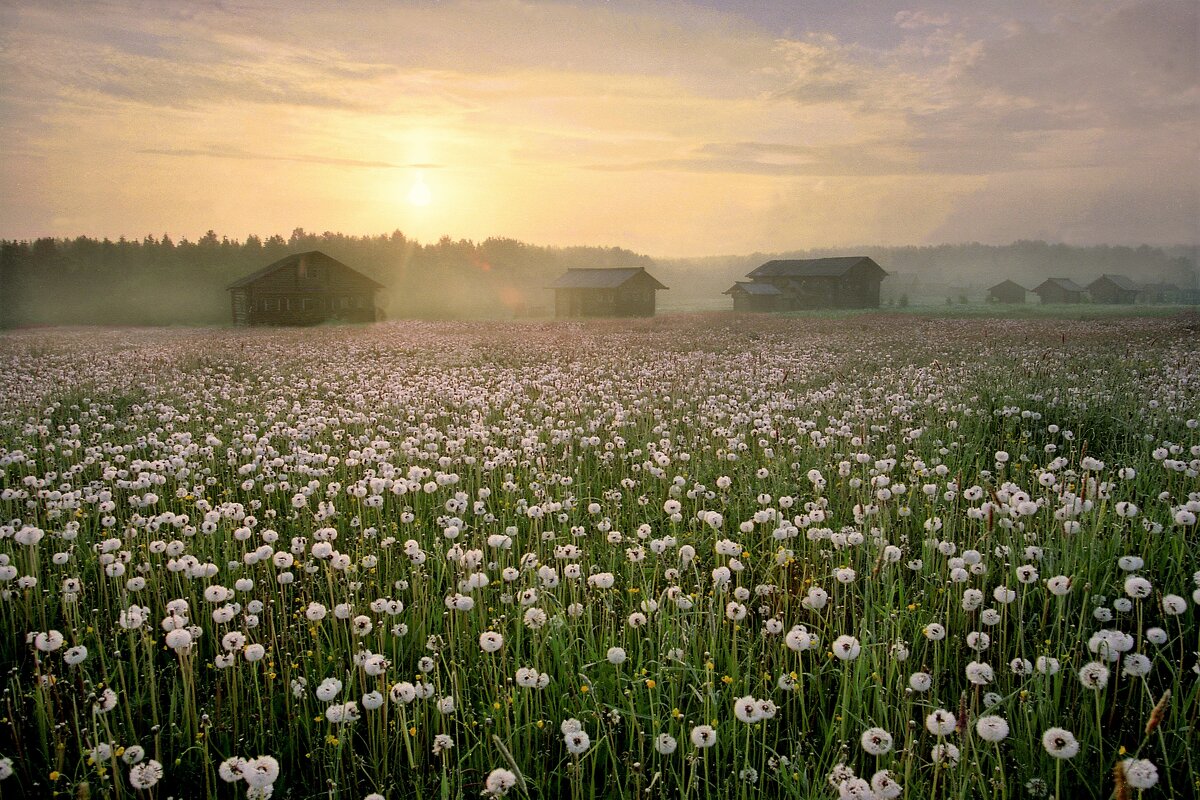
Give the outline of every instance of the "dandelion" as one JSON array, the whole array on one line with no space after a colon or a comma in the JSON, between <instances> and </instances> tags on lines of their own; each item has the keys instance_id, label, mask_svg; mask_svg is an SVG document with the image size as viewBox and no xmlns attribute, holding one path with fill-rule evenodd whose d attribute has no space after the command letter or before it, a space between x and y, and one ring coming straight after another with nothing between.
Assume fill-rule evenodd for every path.
<instances>
[{"instance_id":1,"label":"dandelion","mask_svg":"<svg viewBox=\"0 0 1200 800\"><path fill-rule=\"evenodd\" d=\"M928 731L935 736L945 736L949 735L955 731L957 724L956 716L952 712L942 709L936 709L926 717L925 724Z\"/></svg>"},{"instance_id":2,"label":"dandelion","mask_svg":"<svg viewBox=\"0 0 1200 800\"><path fill-rule=\"evenodd\" d=\"M667 733L662 733L657 736L654 741L655 750L662 755L669 755L675 752L677 748L677 742L675 738Z\"/></svg>"},{"instance_id":3,"label":"dandelion","mask_svg":"<svg viewBox=\"0 0 1200 800\"><path fill-rule=\"evenodd\" d=\"M503 646L504 642L503 636L500 633L492 631L486 631L479 636L479 644L484 653L495 653Z\"/></svg>"},{"instance_id":4,"label":"dandelion","mask_svg":"<svg viewBox=\"0 0 1200 800\"><path fill-rule=\"evenodd\" d=\"M741 721L748 724L752 724L759 721L761 717L758 702L754 697L748 695L740 698L734 701L734 713L736 718Z\"/></svg>"},{"instance_id":5,"label":"dandelion","mask_svg":"<svg viewBox=\"0 0 1200 800\"><path fill-rule=\"evenodd\" d=\"M716 744L717 740L716 730L712 727L708 725L700 725L694 727L691 731L689 738L692 743L696 748L701 749L708 748Z\"/></svg>"},{"instance_id":6,"label":"dandelion","mask_svg":"<svg viewBox=\"0 0 1200 800\"><path fill-rule=\"evenodd\" d=\"M890 733L881 728L873 727L863 732L860 739L863 750L870 755L875 756L879 756L885 754L891 750L893 745L893 739Z\"/></svg>"},{"instance_id":7,"label":"dandelion","mask_svg":"<svg viewBox=\"0 0 1200 800\"><path fill-rule=\"evenodd\" d=\"M139 790L153 788L163 777L164 773L162 765L156 760L152 759L143 763L135 764L130 770L128 778L132 787Z\"/></svg>"},{"instance_id":8,"label":"dandelion","mask_svg":"<svg viewBox=\"0 0 1200 800\"><path fill-rule=\"evenodd\" d=\"M872 777L870 782L872 790L878 800L894 800L902 794L903 788L890 771L886 770L878 770Z\"/></svg>"},{"instance_id":9,"label":"dandelion","mask_svg":"<svg viewBox=\"0 0 1200 800\"><path fill-rule=\"evenodd\" d=\"M956 766L959 762L960 756L960 752L958 747L951 743L945 742L941 742L933 746L931 753L931 759L936 764L951 767Z\"/></svg>"},{"instance_id":10,"label":"dandelion","mask_svg":"<svg viewBox=\"0 0 1200 800\"><path fill-rule=\"evenodd\" d=\"M586 731L580 730L565 734L564 739L566 749L573 755L582 755L591 746L590 738Z\"/></svg>"},{"instance_id":11,"label":"dandelion","mask_svg":"<svg viewBox=\"0 0 1200 800\"><path fill-rule=\"evenodd\" d=\"M1126 758L1121 763L1126 783L1132 788L1141 791L1152 788L1158 781L1158 772L1156 766L1147 759Z\"/></svg>"},{"instance_id":12,"label":"dandelion","mask_svg":"<svg viewBox=\"0 0 1200 800\"><path fill-rule=\"evenodd\" d=\"M843 661L851 661L858 657L861 651L861 646L859 642L855 637L847 635L840 635L834 642L832 646L832 651L837 658Z\"/></svg>"},{"instance_id":13,"label":"dandelion","mask_svg":"<svg viewBox=\"0 0 1200 800\"><path fill-rule=\"evenodd\" d=\"M1079 752L1079 744L1073 734L1063 728L1051 727L1045 731L1042 737L1042 744L1047 753L1057 759L1071 759Z\"/></svg>"},{"instance_id":14,"label":"dandelion","mask_svg":"<svg viewBox=\"0 0 1200 800\"><path fill-rule=\"evenodd\" d=\"M1089 662L1082 667L1079 672L1079 678L1082 684L1087 688L1095 690L1102 690L1107 686L1110 672L1107 666L1100 662Z\"/></svg>"},{"instance_id":15,"label":"dandelion","mask_svg":"<svg viewBox=\"0 0 1200 800\"><path fill-rule=\"evenodd\" d=\"M994 743L999 742L1008 736L1009 732L1009 725L1003 718L993 715L979 717L976 722L976 731L980 738L985 741Z\"/></svg>"},{"instance_id":16,"label":"dandelion","mask_svg":"<svg viewBox=\"0 0 1200 800\"><path fill-rule=\"evenodd\" d=\"M508 769L498 768L491 771L485 779L485 795L491 797L500 797L504 796L517 785L518 781L516 774Z\"/></svg>"}]
</instances>

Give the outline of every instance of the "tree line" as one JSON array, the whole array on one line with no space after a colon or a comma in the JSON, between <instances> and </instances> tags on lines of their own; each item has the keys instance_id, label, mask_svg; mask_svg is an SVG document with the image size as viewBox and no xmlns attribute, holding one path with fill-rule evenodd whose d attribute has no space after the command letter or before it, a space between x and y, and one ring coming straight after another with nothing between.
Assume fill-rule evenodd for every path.
<instances>
[{"instance_id":1,"label":"tree line","mask_svg":"<svg viewBox=\"0 0 1200 800\"><path fill-rule=\"evenodd\" d=\"M1047 277L1069 277L1085 284L1103 273L1120 273L1140 281L1170 281L1186 289L1197 289L1197 248L1076 246L1025 240L1002 246L975 243L914 247L871 247L811 250L691 259L655 259L618 247L543 247L507 238L489 238L481 242L446 238L424 245L399 231L375 236L355 236L330 232L314 234L297 227L289 236L249 237L242 241L219 236L211 230L195 241L149 236L140 240L79 237L0 241L0 326L222 324L230 322L228 284L291 253L320 250L386 285L378 298L388 317L502 317L553 312L547 285L569 267L644 266L672 289L663 300L677 307L721 307L721 291L770 258L811 258L838 255L869 255L892 274L885 283L885 294L977 294L980 288L1007 278L1031 288Z\"/></svg>"},{"instance_id":2,"label":"tree line","mask_svg":"<svg viewBox=\"0 0 1200 800\"><path fill-rule=\"evenodd\" d=\"M315 234L296 228L290 236L250 237L241 242L210 231L196 241L149 236L139 240L80 237L0 242L0 323L6 327L41 324L70 325L116 324L139 325L227 323L231 315L227 284L292 253L320 250L387 286L378 299L389 317L498 316L538 312L546 300L544 287L567 267L652 266L650 258L618 247L539 247L503 237L477 242L446 238L424 245L398 232L374 236L354 236L330 232Z\"/></svg>"}]
</instances>

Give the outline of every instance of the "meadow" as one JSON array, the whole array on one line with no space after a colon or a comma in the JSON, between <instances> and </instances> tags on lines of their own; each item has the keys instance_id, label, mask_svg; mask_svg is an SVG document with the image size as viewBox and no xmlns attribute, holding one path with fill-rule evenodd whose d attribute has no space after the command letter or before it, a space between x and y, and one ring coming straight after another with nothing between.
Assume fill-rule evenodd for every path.
<instances>
[{"instance_id":1,"label":"meadow","mask_svg":"<svg viewBox=\"0 0 1200 800\"><path fill-rule=\"evenodd\" d=\"M749 318L700 313L624 323L397 323L301 330L53 329L12 332L0 339L0 797L569 798L1183 798L1199 794L1200 632L1200 327L1195 316L987 319L884 313L843 317Z\"/></svg>"}]
</instances>

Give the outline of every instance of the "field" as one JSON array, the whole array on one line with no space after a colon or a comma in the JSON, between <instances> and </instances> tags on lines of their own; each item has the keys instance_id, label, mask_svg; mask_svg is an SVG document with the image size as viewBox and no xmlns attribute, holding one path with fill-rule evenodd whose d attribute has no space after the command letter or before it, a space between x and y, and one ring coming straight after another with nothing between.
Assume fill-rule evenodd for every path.
<instances>
[{"instance_id":1,"label":"field","mask_svg":"<svg viewBox=\"0 0 1200 800\"><path fill-rule=\"evenodd\" d=\"M30 330L0 337L4 400L0 408L0 794L4 797L363 797L1026 798L1192 797L1200 791L1200 625L1200 330L1195 317L966 319L909 314L745 319L714 313L623 323L402 323L302 330Z\"/></svg>"}]
</instances>

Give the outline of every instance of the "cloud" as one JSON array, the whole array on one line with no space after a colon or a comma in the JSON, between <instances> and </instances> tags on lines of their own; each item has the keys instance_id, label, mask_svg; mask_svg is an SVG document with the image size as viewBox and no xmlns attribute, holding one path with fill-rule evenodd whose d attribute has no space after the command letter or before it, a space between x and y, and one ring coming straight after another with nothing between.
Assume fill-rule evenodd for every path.
<instances>
[{"instance_id":1,"label":"cloud","mask_svg":"<svg viewBox=\"0 0 1200 800\"><path fill-rule=\"evenodd\" d=\"M1195 196L1196 126L1200 120L1195 3L1151 0L986 3L981 1L814 5L736 0L659 3L454 0L439 3L350 0L336 4L16 4L0 7L0 131L9 157L0 162L0 183L21 189L0 199L0 235L81 232L181 231L403 227L421 237L512 235L545 242L617 242L670 254L783 248L884 239L908 241L973 239L1056 225L1049 197L1071 197L1093 214L1062 211L1062 235L1193 237L1178 199ZM435 201L420 215L406 204L408 169L429 169ZM1147 212L1121 215L1110 209L1127 190ZM105 200L120 185L121 204Z\"/></svg>"},{"instance_id":2,"label":"cloud","mask_svg":"<svg viewBox=\"0 0 1200 800\"><path fill-rule=\"evenodd\" d=\"M219 158L241 160L276 161L347 167L397 169L401 168L424 169L438 169L444 165L425 163L411 163L407 164L305 155L285 155L270 153L256 152L212 146L198 149L176 148L148 148L137 150L141 154L177 157L188 157Z\"/></svg>"}]
</instances>

